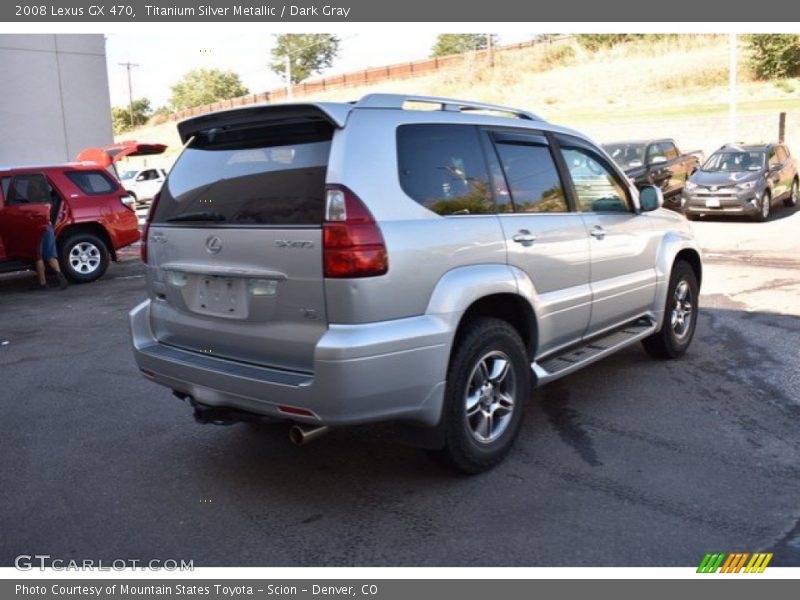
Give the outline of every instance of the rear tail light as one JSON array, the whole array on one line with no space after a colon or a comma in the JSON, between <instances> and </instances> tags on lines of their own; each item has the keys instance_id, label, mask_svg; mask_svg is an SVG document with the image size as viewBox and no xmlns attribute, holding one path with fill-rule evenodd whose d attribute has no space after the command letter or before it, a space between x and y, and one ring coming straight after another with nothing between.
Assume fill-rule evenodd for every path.
<instances>
[{"instance_id":1,"label":"rear tail light","mask_svg":"<svg viewBox=\"0 0 800 600\"><path fill-rule=\"evenodd\" d=\"M388 270L388 255L382 234L372 215L360 199L349 188L339 185L327 185L326 190L326 206L323 232L324 276L330 278L358 278L384 275Z\"/></svg>"},{"instance_id":2,"label":"rear tail light","mask_svg":"<svg viewBox=\"0 0 800 600\"><path fill-rule=\"evenodd\" d=\"M121 204L127 208L135 212L135 197L128 192L120 197Z\"/></svg>"},{"instance_id":3,"label":"rear tail light","mask_svg":"<svg viewBox=\"0 0 800 600\"><path fill-rule=\"evenodd\" d=\"M156 211L158 202L160 197L160 192L155 194L148 212L142 234L140 245L140 253L141 259L144 263L148 263L148 239L150 226L154 215Z\"/></svg>"}]
</instances>

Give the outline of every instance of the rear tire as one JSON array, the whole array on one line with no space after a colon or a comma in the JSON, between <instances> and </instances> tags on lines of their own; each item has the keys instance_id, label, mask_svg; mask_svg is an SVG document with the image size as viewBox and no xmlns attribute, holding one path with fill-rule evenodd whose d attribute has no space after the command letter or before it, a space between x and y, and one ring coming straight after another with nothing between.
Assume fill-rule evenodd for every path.
<instances>
[{"instance_id":1,"label":"rear tire","mask_svg":"<svg viewBox=\"0 0 800 600\"><path fill-rule=\"evenodd\" d=\"M687 350L692 340L695 330L697 321L699 288L694 270L689 263L679 260L674 264L670 278L662 325L660 329L642 342L645 349L652 357L663 359L673 359L682 356Z\"/></svg>"},{"instance_id":2,"label":"rear tire","mask_svg":"<svg viewBox=\"0 0 800 600\"><path fill-rule=\"evenodd\" d=\"M795 179L792 184L790 194L788 198L784 199L783 203L785 207L792 207L796 206L800 195L800 186L797 179Z\"/></svg>"},{"instance_id":3,"label":"rear tire","mask_svg":"<svg viewBox=\"0 0 800 600\"><path fill-rule=\"evenodd\" d=\"M531 386L530 366L525 347L518 333L510 324L500 319L483 317L472 322L455 346L449 365L441 423L444 447L431 453L435 459L462 473L473 474L488 470L502 461L511 448L522 423L524 404L529 395Z\"/></svg>"},{"instance_id":4,"label":"rear tire","mask_svg":"<svg viewBox=\"0 0 800 600\"><path fill-rule=\"evenodd\" d=\"M60 244L59 257L61 268L67 278L76 283L88 283L101 277L107 270L110 259L109 251L104 241L97 236L91 233L78 232L70 235Z\"/></svg>"}]
</instances>

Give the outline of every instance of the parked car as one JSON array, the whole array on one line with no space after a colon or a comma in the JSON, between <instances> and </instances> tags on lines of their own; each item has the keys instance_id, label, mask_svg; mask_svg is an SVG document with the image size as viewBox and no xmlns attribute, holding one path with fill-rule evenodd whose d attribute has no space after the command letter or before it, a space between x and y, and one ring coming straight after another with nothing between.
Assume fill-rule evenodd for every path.
<instances>
[{"instance_id":1,"label":"parked car","mask_svg":"<svg viewBox=\"0 0 800 600\"><path fill-rule=\"evenodd\" d=\"M119 173L119 178L124 188L133 196L136 201L137 206L144 206L148 205L159 191L166 177L166 170L161 168L146 168L135 170L127 170Z\"/></svg>"},{"instance_id":2,"label":"parked car","mask_svg":"<svg viewBox=\"0 0 800 600\"><path fill-rule=\"evenodd\" d=\"M728 144L717 150L687 182L683 194L686 215L690 220L709 215L721 215L748 216L757 221L766 221L773 205L782 202L784 206L791 207L797 205L799 181L797 164L786 145L779 143L749 145L741 144Z\"/></svg>"},{"instance_id":3,"label":"parked car","mask_svg":"<svg viewBox=\"0 0 800 600\"><path fill-rule=\"evenodd\" d=\"M674 210L681 210L681 193L688 178L697 168L703 157L701 150L683 154L672 139L658 139L656 140L628 141L605 144L602 146L639 188L646 185L655 185L661 188L664 198L665 206Z\"/></svg>"},{"instance_id":4,"label":"parked car","mask_svg":"<svg viewBox=\"0 0 800 600\"><path fill-rule=\"evenodd\" d=\"M130 312L133 351L142 374L190 403L199 421L224 423L244 419L293 420L289 437L300 444L335 426L391 420L415 443L428 448L460 471L477 472L497 464L509 450L519 431L531 385L548 383L640 341L651 355L672 359L687 352L696 324L702 262L689 225L682 216L662 209L661 189L650 185L639 192L604 152L584 136L513 108L447 99L372 94L355 103L314 103L256 106L198 116L177 125L186 147L149 212L142 248L149 297ZM437 110L412 110L421 103Z\"/></svg>"},{"instance_id":5,"label":"parked car","mask_svg":"<svg viewBox=\"0 0 800 600\"><path fill-rule=\"evenodd\" d=\"M49 166L0 168L0 271L5 272L32 268L38 254L40 238L48 222L53 223L62 271L74 282L89 282L101 277L107 269L110 260L116 260L118 250L139 240L139 233L132 199L112 175L95 163L78 162Z\"/></svg>"}]
</instances>

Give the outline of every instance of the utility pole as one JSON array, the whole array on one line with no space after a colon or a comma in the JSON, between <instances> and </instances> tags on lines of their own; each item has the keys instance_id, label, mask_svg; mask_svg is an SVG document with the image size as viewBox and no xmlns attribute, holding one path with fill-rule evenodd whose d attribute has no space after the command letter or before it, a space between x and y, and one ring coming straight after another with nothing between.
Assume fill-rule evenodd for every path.
<instances>
[{"instance_id":1,"label":"utility pole","mask_svg":"<svg viewBox=\"0 0 800 600\"><path fill-rule=\"evenodd\" d=\"M287 54L285 58L285 71L286 87L287 99L292 99L293 97L292 69L291 64L291 58L289 53L287 49Z\"/></svg>"},{"instance_id":2,"label":"utility pole","mask_svg":"<svg viewBox=\"0 0 800 600\"><path fill-rule=\"evenodd\" d=\"M133 101L132 87L131 76L131 69L139 66L140 65L130 62L123 62L118 65L125 67L127 71L128 86L129 96L129 108L130 122L132 129L134 126Z\"/></svg>"},{"instance_id":3,"label":"utility pole","mask_svg":"<svg viewBox=\"0 0 800 600\"><path fill-rule=\"evenodd\" d=\"M737 35L732 32L729 37L729 137L730 143L736 143L737 133L737 85L738 63L738 52Z\"/></svg>"}]
</instances>

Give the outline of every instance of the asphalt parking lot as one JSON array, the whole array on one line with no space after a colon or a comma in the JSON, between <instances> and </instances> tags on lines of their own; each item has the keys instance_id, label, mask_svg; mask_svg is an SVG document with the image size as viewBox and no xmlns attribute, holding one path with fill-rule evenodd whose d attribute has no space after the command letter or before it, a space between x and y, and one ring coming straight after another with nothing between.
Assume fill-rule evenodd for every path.
<instances>
[{"instance_id":1,"label":"asphalt parking lot","mask_svg":"<svg viewBox=\"0 0 800 600\"><path fill-rule=\"evenodd\" d=\"M0 565L9 566L18 554L46 553L58 558L192 559L196 566L364 566L376 565L693 566L709 551L774 551L773 565L800 565L800 296L799 211L777 211L768 224L701 222L694 227L708 255L699 324L693 347L682 361L654 362L637 346L532 393L524 429L510 458L494 471L468 479L445 471L416 450L395 442L387 428L373 426L334 431L306 447L290 446L285 425L196 425L187 406L139 375L129 350L127 311L144 297L142 267L129 255L97 283L44 293L26 291L31 275L0 278L0 344L2 428L0 439ZM743 236L755 237L738 255L731 246Z\"/></svg>"}]
</instances>

